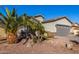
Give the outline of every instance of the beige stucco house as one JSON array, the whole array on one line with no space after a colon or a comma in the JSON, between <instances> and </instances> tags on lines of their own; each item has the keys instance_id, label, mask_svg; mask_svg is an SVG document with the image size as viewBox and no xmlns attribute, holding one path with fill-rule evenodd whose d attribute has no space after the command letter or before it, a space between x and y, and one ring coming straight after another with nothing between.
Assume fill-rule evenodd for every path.
<instances>
[{"instance_id":1,"label":"beige stucco house","mask_svg":"<svg viewBox=\"0 0 79 59\"><path fill-rule=\"evenodd\" d=\"M42 22L43 26L45 27L45 31L46 31L58 34L59 35L69 35L71 29L72 23L67 17L62 17L58 18L46 21Z\"/></svg>"},{"instance_id":2,"label":"beige stucco house","mask_svg":"<svg viewBox=\"0 0 79 59\"><path fill-rule=\"evenodd\" d=\"M48 21L44 20L44 17L42 16L37 16L37 18L36 19L40 21L44 27L45 29L45 31L57 34L58 35L69 35L71 31L71 27L73 23L66 17L60 17L55 19L47 20Z\"/></svg>"}]
</instances>

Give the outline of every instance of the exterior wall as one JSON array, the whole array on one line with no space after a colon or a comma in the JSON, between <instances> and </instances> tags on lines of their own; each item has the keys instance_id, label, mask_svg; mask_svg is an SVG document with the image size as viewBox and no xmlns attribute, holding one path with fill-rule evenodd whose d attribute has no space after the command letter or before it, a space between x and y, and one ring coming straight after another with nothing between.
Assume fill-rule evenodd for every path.
<instances>
[{"instance_id":1,"label":"exterior wall","mask_svg":"<svg viewBox=\"0 0 79 59\"><path fill-rule=\"evenodd\" d=\"M74 34L75 35L79 35L79 27L75 27L77 26L73 27L72 26L70 33Z\"/></svg>"},{"instance_id":2,"label":"exterior wall","mask_svg":"<svg viewBox=\"0 0 79 59\"><path fill-rule=\"evenodd\" d=\"M71 28L70 33L74 34L75 32L73 31L78 30L79 30L78 27L79 29L79 25L77 24L72 24Z\"/></svg>"},{"instance_id":3,"label":"exterior wall","mask_svg":"<svg viewBox=\"0 0 79 59\"><path fill-rule=\"evenodd\" d=\"M72 25L69 21L64 18L62 19L54 22L54 24L57 24L66 25L71 26Z\"/></svg>"},{"instance_id":4,"label":"exterior wall","mask_svg":"<svg viewBox=\"0 0 79 59\"><path fill-rule=\"evenodd\" d=\"M0 27L0 38L3 39L1 38L6 38L6 36L5 29L4 29Z\"/></svg>"},{"instance_id":5,"label":"exterior wall","mask_svg":"<svg viewBox=\"0 0 79 59\"><path fill-rule=\"evenodd\" d=\"M74 33L74 29L72 27L70 30L71 35L72 34Z\"/></svg>"},{"instance_id":6,"label":"exterior wall","mask_svg":"<svg viewBox=\"0 0 79 59\"><path fill-rule=\"evenodd\" d=\"M73 34L76 27L71 27L70 33Z\"/></svg>"},{"instance_id":7,"label":"exterior wall","mask_svg":"<svg viewBox=\"0 0 79 59\"><path fill-rule=\"evenodd\" d=\"M44 21L43 17L38 17L34 18L36 19L40 22L43 22Z\"/></svg>"},{"instance_id":8,"label":"exterior wall","mask_svg":"<svg viewBox=\"0 0 79 59\"><path fill-rule=\"evenodd\" d=\"M39 23L33 18L29 19L36 23Z\"/></svg>"},{"instance_id":9,"label":"exterior wall","mask_svg":"<svg viewBox=\"0 0 79 59\"><path fill-rule=\"evenodd\" d=\"M77 36L78 35L79 37L79 30L74 30L74 35Z\"/></svg>"},{"instance_id":10,"label":"exterior wall","mask_svg":"<svg viewBox=\"0 0 79 59\"><path fill-rule=\"evenodd\" d=\"M65 25L71 26L71 23L67 20L64 18L63 19L53 22L48 23L44 23L43 25L46 31L52 32L56 32L57 31L56 28L56 24Z\"/></svg>"},{"instance_id":11,"label":"exterior wall","mask_svg":"<svg viewBox=\"0 0 79 59\"><path fill-rule=\"evenodd\" d=\"M56 28L54 23L52 21L51 23L47 23L43 24L43 25L45 29L45 31L52 32L56 32Z\"/></svg>"}]
</instances>

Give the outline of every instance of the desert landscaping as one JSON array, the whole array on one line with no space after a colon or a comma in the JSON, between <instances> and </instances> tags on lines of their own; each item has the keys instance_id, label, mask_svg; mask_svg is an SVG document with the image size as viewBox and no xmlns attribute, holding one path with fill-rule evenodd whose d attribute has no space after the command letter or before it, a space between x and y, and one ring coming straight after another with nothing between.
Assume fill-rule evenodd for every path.
<instances>
[{"instance_id":1,"label":"desert landscaping","mask_svg":"<svg viewBox=\"0 0 79 59\"><path fill-rule=\"evenodd\" d=\"M72 36L64 37L59 36L55 36L55 38L50 38L47 40L40 43L32 44L31 45L31 40L30 40L25 44L23 44L25 40L23 40L19 43L15 44L11 44L3 43L5 44L0 44L0 53L5 54L11 54L9 53L14 54L18 53L17 54L19 53L20 54L48 54L46 53L52 54L50 53L57 54L55 53L60 54L65 54L63 53L70 54L75 54L79 53L79 44L75 44L75 43L69 41L72 39ZM66 44L70 44L71 46L67 48L66 45ZM74 37L73 39L75 39ZM73 45L72 46L72 44L73 44Z\"/></svg>"},{"instance_id":2,"label":"desert landscaping","mask_svg":"<svg viewBox=\"0 0 79 59\"><path fill-rule=\"evenodd\" d=\"M12 11L7 8L5 9L6 15L6 16L2 13L0 13L0 54L48 54L46 53L53 54L75 54L79 53L79 24L77 23L75 23L69 20L66 16L57 18L56 19L46 20L45 19L42 15L30 16L29 16L25 13L22 15L18 16L18 14L16 14L16 10L15 7Z\"/></svg>"}]
</instances>

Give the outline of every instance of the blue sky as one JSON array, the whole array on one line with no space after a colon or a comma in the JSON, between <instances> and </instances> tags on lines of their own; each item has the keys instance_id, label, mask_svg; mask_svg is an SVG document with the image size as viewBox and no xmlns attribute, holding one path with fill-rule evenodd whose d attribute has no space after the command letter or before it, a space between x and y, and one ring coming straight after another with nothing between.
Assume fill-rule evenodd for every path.
<instances>
[{"instance_id":1,"label":"blue sky","mask_svg":"<svg viewBox=\"0 0 79 59\"><path fill-rule=\"evenodd\" d=\"M13 10L11 9L15 8L17 12L17 14L22 15L24 13L25 13L30 16L32 16L39 15L39 14L44 16L46 21L47 20L53 19L59 17L65 16L69 18L72 22L76 22L79 23L79 5L18 5L20 6L16 5L4 5L0 7L0 12L3 12L5 15L5 10L4 12L3 8L7 8L6 7L10 9L8 10Z\"/></svg>"}]
</instances>

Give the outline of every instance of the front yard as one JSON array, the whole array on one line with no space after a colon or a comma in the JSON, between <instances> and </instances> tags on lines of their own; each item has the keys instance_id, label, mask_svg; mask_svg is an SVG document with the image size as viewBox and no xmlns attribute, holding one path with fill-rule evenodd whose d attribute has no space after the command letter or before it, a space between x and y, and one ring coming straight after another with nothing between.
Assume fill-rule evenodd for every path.
<instances>
[{"instance_id":1,"label":"front yard","mask_svg":"<svg viewBox=\"0 0 79 59\"><path fill-rule=\"evenodd\" d=\"M28 41L24 46L23 43L25 40L23 40L19 43L15 44L5 44L7 43L3 44L0 44L0 53L13 53L11 54L16 53L21 53L25 54L30 53L55 53L59 54L60 52L60 54L67 53L79 53L79 45L77 45L73 46L73 49L71 50L66 48L65 45L66 43L70 43L69 40L73 38L69 37L66 37L62 36L64 37L57 36L53 39L54 38L50 38L49 40L44 41L41 43L32 44L34 45L32 46L31 47Z\"/></svg>"}]
</instances>

